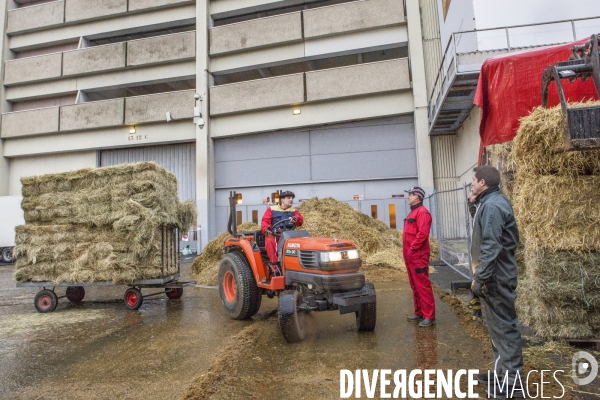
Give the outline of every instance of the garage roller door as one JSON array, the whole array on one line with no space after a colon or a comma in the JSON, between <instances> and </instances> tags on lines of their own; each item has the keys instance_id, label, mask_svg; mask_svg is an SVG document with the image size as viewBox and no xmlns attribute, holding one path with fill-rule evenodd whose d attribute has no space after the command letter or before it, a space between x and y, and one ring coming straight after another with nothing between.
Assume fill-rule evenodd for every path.
<instances>
[{"instance_id":1,"label":"garage roller door","mask_svg":"<svg viewBox=\"0 0 600 400\"><path fill-rule=\"evenodd\" d=\"M100 151L100 166L111 166L126 163L146 161L153 161L167 170L175 174L178 181L178 196L181 201L196 199L196 179L195 177L196 165L195 143L184 143L180 144L141 147L137 147Z\"/></svg>"}]
</instances>

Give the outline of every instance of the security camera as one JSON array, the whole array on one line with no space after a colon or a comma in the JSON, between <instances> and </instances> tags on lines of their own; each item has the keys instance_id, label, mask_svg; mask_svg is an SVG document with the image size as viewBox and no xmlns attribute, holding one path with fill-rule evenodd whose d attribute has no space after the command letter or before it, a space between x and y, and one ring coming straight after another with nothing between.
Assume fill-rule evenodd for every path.
<instances>
[{"instance_id":1,"label":"security camera","mask_svg":"<svg viewBox=\"0 0 600 400\"><path fill-rule=\"evenodd\" d=\"M200 100L201 97L200 94L196 93L194 97L196 101L197 100Z\"/></svg>"},{"instance_id":2,"label":"security camera","mask_svg":"<svg viewBox=\"0 0 600 400\"><path fill-rule=\"evenodd\" d=\"M169 122L173 120L173 119L170 112L166 112L166 121Z\"/></svg>"},{"instance_id":3,"label":"security camera","mask_svg":"<svg viewBox=\"0 0 600 400\"><path fill-rule=\"evenodd\" d=\"M197 124L200 129L204 128L205 122L203 118L199 118L197 121Z\"/></svg>"}]
</instances>

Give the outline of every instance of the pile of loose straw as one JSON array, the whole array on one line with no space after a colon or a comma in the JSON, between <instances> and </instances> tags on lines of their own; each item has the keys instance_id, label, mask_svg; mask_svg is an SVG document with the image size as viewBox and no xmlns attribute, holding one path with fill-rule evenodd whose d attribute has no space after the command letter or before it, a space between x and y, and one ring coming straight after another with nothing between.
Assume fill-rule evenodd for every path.
<instances>
[{"instance_id":1,"label":"pile of loose straw","mask_svg":"<svg viewBox=\"0 0 600 400\"><path fill-rule=\"evenodd\" d=\"M153 163L144 162L96 169L86 169L64 173L22 178L23 207L26 225L16 227L16 281L86 282L107 281L122 283L158 277L161 272L161 225L168 225L178 227L180 232L187 231L197 217L195 207L192 201L180 203L177 197L177 181L174 175ZM165 266L168 272L175 272L177 265L173 263Z\"/></svg>"},{"instance_id":2,"label":"pile of loose straw","mask_svg":"<svg viewBox=\"0 0 600 400\"><path fill-rule=\"evenodd\" d=\"M304 223L301 229L307 230L313 237L336 238L351 240L356 244L364 264L373 265L385 268L391 268L405 270L405 266L402 254L402 232L388 227L382 220L374 219L355 209L346 203L330 198L319 199L313 198L300 205L299 210L304 218ZM226 232L220 234L208 243L201 256L197 257L192 267L192 272L199 283L209 285L217 285L218 263L223 255L223 242L230 235ZM257 224L245 223L237 227L239 232L259 229ZM434 240L430 240L433 259L439 254L437 244Z\"/></svg>"},{"instance_id":3,"label":"pile of loose straw","mask_svg":"<svg viewBox=\"0 0 600 400\"><path fill-rule=\"evenodd\" d=\"M570 152L560 152L564 145L561 107L546 109L539 107L522 120L517 135L512 143L494 146L490 149L492 164L499 166L504 179L508 179L503 190L507 191L513 205L521 236L521 250L517 307L521 321L531 327L541 336L548 338L577 338L598 337L600 331L600 151ZM589 103L581 103L569 106L591 105Z\"/></svg>"}]
</instances>

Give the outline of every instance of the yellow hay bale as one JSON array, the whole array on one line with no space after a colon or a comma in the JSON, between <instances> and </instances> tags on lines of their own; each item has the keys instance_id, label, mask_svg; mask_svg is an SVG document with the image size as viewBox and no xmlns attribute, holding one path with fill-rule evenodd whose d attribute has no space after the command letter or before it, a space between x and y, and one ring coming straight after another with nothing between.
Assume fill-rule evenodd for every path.
<instances>
[{"instance_id":1,"label":"yellow hay bale","mask_svg":"<svg viewBox=\"0 0 600 400\"><path fill-rule=\"evenodd\" d=\"M600 253L573 252L559 251L555 252L528 244L525 248L526 277L531 282L536 284L539 290L539 297L557 307L577 305L583 307L600 307Z\"/></svg>"},{"instance_id":2,"label":"yellow hay bale","mask_svg":"<svg viewBox=\"0 0 600 400\"><path fill-rule=\"evenodd\" d=\"M520 321L530 327L540 336L548 339L567 338L590 338L597 337L600 333L600 314L592 309L577 304L563 305L556 305L543 299L541 295L542 290L537 283L527 279L522 279L517 289L517 310Z\"/></svg>"},{"instance_id":3,"label":"yellow hay bale","mask_svg":"<svg viewBox=\"0 0 600 400\"><path fill-rule=\"evenodd\" d=\"M541 246L556 250L587 251L600 251L600 176L591 175L587 176L558 176L542 176L520 177L518 185L513 195L513 207L521 234L527 242L536 242Z\"/></svg>"},{"instance_id":4,"label":"yellow hay bale","mask_svg":"<svg viewBox=\"0 0 600 400\"><path fill-rule=\"evenodd\" d=\"M548 109L541 107L536 108L527 116L521 119L519 128L514 141L514 148L510 156L518 174L529 175L563 175L570 176L590 174L600 174L600 151L572 152L560 152L564 147L563 136L562 113L560 106ZM570 103L569 107L580 107L600 104L600 102L589 102L585 103Z\"/></svg>"},{"instance_id":5,"label":"yellow hay bale","mask_svg":"<svg viewBox=\"0 0 600 400\"><path fill-rule=\"evenodd\" d=\"M27 224L17 228L15 249L16 263L15 277L19 281L86 282L99 280L126 283L134 280L156 278L161 274L161 265L164 273L176 272L177 263L163 264L161 257L162 225L176 226L182 232L186 232L198 217L193 202L180 203L177 197L177 181L175 176L154 163L143 162L96 169L85 169L63 173L22 178L23 207ZM165 241L164 246L173 254L172 242Z\"/></svg>"}]
</instances>

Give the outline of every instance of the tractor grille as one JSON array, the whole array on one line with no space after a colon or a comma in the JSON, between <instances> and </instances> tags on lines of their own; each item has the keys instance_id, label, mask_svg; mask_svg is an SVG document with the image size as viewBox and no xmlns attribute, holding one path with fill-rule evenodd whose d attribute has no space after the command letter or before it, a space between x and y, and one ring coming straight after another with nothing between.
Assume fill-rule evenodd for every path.
<instances>
[{"instance_id":1,"label":"tractor grille","mask_svg":"<svg viewBox=\"0 0 600 400\"><path fill-rule=\"evenodd\" d=\"M306 269L317 269L319 265L318 264L318 256L317 252L313 251L301 250L299 252L299 257L301 266Z\"/></svg>"}]
</instances>

